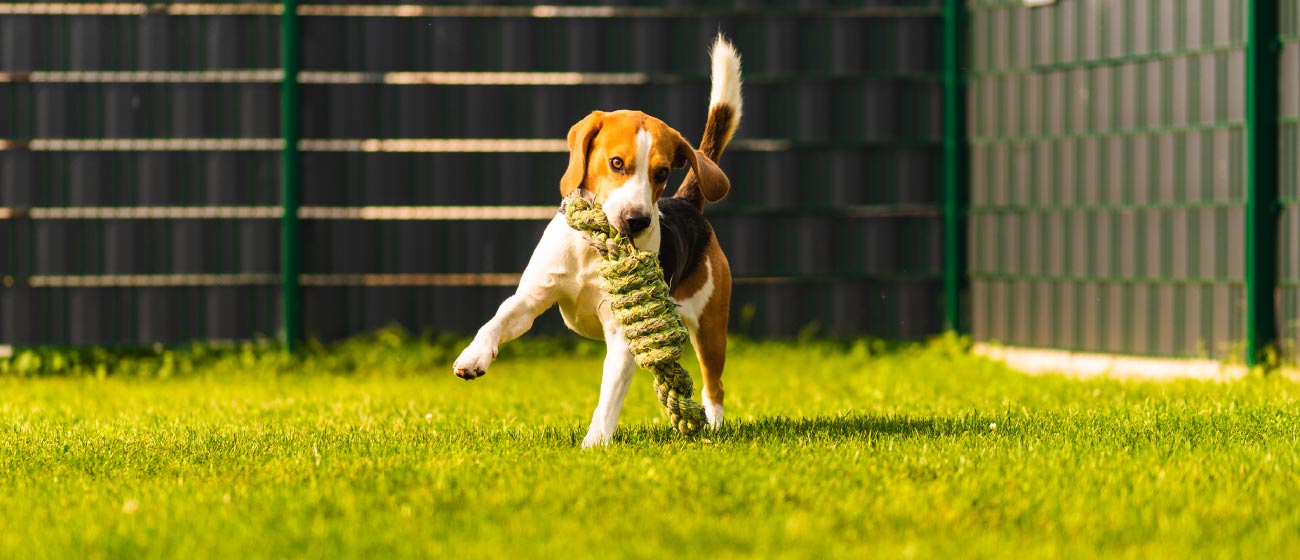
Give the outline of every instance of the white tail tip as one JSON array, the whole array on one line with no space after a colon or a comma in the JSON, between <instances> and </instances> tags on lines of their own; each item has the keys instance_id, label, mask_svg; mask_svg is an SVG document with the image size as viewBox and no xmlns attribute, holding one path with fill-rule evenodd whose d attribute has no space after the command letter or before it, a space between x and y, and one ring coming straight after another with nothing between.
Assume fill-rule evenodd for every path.
<instances>
[{"instance_id":1,"label":"white tail tip","mask_svg":"<svg viewBox=\"0 0 1300 560\"><path fill-rule=\"evenodd\" d=\"M741 58L735 47L719 32L711 50L711 83L710 108L723 103L732 107L738 122L742 110L741 81Z\"/></svg>"}]
</instances>

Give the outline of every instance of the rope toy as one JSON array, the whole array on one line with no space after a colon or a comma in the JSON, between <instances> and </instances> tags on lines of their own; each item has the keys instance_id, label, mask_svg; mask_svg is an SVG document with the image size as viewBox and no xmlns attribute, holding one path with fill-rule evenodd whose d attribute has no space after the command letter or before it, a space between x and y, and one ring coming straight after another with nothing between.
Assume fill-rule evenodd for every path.
<instances>
[{"instance_id":1,"label":"rope toy","mask_svg":"<svg viewBox=\"0 0 1300 560\"><path fill-rule=\"evenodd\" d=\"M702 405L692 400L693 386L690 376L678 363L682 355L682 346L688 336L675 303L671 297L656 255L636 248L632 242L610 225L604 212L580 194L579 189L566 198L563 208L568 224L574 229L587 234L589 242L604 259L599 268L603 289L615 317L623 327L625 336L638 366L651 372L654 377L654 389L674 428L687 435L696 433L704 427L706 421Z\"/></svg>"}]
</instances>

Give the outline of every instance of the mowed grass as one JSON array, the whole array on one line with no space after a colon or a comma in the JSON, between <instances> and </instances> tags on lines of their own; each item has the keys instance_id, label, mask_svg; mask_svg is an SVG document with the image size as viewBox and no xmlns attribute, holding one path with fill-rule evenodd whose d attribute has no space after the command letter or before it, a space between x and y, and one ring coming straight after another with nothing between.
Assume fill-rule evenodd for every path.
<instances>
[{"instance_id":1,"label":"mowed grass","mask_svg":"<svg viewBox=\"0 0 1300 560\"><path fill-rule=\"evenodd\" d=\"M1164 557L1283 558L1300 556L1300 387L1284 378L1258 375L1230 383L1192 382L1149 383L1025 376L965 353L953 339L896 349L868 343L735 343L726 372L728 427L695 439L668 431L643 371L628 397L619 436L608 449L578 449L599 390L600 347L528 341L507 349L486 378L466 383L449 374L456 345L383 334L287 361L268 348L249 347L212 353L200 349L127 358L53 354L12 358L0 378L0 557L208 557L669 558L978 557L999 558Z\"/></svg>"}]
</instances>

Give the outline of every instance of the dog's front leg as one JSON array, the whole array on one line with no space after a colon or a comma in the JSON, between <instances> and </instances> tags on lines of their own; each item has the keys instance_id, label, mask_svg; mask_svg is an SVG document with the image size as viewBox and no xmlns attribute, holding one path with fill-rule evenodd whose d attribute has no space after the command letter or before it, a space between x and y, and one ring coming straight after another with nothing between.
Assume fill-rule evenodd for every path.
<instances>
[{"instance_id":1,"label":"dog's front leg","mask_svg":"<svg viewBox=\"0 0 1300 560\"><path fill-rule=\"evenodd\" d=\"M607 354L604 363L599 403L593 415L589 430L582 443L583 448L607 444L616 430L623 403L636 369L635 360L620 329L606 335Z\"/></svg>"},{"instance_id":2,"label":"dog's front leg","mask_svg":"<svg viewBox=\"0 0 1300 560\"><path fill-rule=\"evenodd\" d=\"M485 374L489 366L496 357L501 344L517 338L530 329L536 317L548 308L555 301L548 294L526 289L521 285L520 291L503 302L494 317L480 328L471 344L464 349L453 365L455 375L467 380L475 379Z\"/></svg>"},{"instance_id":3,"label":"dog's front leg","mask_svg":"<svg viewBox=\"0 0 1300 560\"><path fill-rule=\"evenodd\" d=\"M573 277L568 249L575 234L567 225L562 215L558 215L548 226L523 273L516 293L503 302L494 316L480 328L471 344L464 349L453 365L454 374L468 381L484 375L497 354L500 345L519 337L530 329L535 319L559 299L563 280Z\"/></svg>"}]
</instances>

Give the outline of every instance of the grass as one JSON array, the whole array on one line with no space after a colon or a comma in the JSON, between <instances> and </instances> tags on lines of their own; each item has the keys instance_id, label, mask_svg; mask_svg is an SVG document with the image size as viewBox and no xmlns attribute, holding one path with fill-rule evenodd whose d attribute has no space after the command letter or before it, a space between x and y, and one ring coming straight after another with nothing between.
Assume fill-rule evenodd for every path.
<instances>
[{"instance_id":1,"label":"grass","mask_svg":"<svg viewBox=\"0 0 1300 560\"><path fill-rule=\"evenodd\" d=\"M1300 386L1281 377L1256 375L1233 383L1182 382L1148 383L1024 376L963 352L954 339L891 349L877 343L734 343L728 367L728 427L692 440L667 431L644 372L628 397L621 429L612 447L586 452L577 449L597 395L601 347L585 343L525 342L509 347L487 377L468 384L449 375L454 341L422 341L386 332L286 360L267 345L127 352L21 352L0 367L0 557L456 557L674 558L969 557L1296 557L1300 550Z\"/></svg>"}]
</instances>

